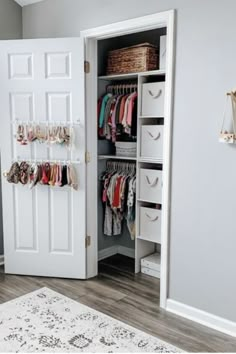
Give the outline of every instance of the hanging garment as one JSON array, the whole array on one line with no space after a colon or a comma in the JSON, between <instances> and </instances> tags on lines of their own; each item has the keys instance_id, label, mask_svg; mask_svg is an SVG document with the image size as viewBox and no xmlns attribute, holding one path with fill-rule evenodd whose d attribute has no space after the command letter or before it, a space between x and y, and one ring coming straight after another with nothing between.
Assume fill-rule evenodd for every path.
<instances>
[{"instance_id":1,"label":"hanging garment","mask_svg":"<svg viewBox=\"0 0 236 354\"><path fill-rule=\"evenodd\" d=\"M131 239L135 239L135 217L136 187L135 164L119 163L115 163L113 171L108 168L102 175L102 193L101 197L104 207L104 234L108 236L116 236L121 234L123 229L124 221L126 221Z\"/></svg>"},{"instance_id":2,"label":"hanging garment","mask_svg":"<svg viewBox=\"0 0 236 354\"><path fill-rule=\"evenodd\" d=\"M136 238L135 237L135 205L136 183L136 179L135 177L131 179L129 183L128 196L127 205L128 207L126 217L127 222L127 226L129 230L131 238L132 239Z\"/></svg>"},{"instance_id":3,"label":"hanging garment","mask_svg":"<svg viewBox=\"0 0 236 354\"><path fill-rule=\"evenodd\" d=\"M104 123L104 118L105 110L107 102L112 95L112 94L109 93L105 95L102 99L101 108L100 107L99 118L99 128L102 128Z\"/></svg>"},{"instance_id":4,"label":"hanging garment","mask_svg":"<svg viewBox=\"0 0 236 354\"><path fill-rule=\"evenodd\" d=\"M110 140L115 144L118 135L120 140L121 139L127 140L128 137L133 139L137 137L137 91L134 92L124 93L120 93L116 92L116 94L108 93L98 99L97 112L98 110L98 136L105 139ZM126 86L124 84L124 89Z\"/></svg>"}]
</instances>

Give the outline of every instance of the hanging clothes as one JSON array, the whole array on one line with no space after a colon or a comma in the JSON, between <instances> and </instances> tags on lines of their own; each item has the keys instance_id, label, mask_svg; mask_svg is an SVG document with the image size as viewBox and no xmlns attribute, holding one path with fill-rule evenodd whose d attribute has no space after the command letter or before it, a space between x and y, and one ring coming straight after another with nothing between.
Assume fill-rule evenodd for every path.
<instances>
[{"instance_id":1,"label":"hanging clothes","mask_svg":"<svg viewBox=\"0 0 236 354\"><path fill-rule=\"evenodd\" d=\"M102 180L102 196L101 196L104 207L104 234L108 236L117 236L122 233L124 222L126 222L132 241L135 237L135 213L136 191L136 182L135 165L134 163L114 162L108 162L106 171L102 175L101 182Z\"/></svg>"},{"instance_id":2,"label":"hanging clothes","mask_svg":"<svg viewBox=\"0 0 236 354\"><path fill-rule=\"evenodd\" d=\"M108 92L103 96L98 99L97 109L98 113L98 136L105 139L110 140L115 143L118 137L127 139L128 138L132 139L132 142L137 136L137 98L136 85L126 85L122 85L108 86L107 90L115 89L115 93ZM126 92L129 90L129 93Z\"/></svg>"}]
</instances>

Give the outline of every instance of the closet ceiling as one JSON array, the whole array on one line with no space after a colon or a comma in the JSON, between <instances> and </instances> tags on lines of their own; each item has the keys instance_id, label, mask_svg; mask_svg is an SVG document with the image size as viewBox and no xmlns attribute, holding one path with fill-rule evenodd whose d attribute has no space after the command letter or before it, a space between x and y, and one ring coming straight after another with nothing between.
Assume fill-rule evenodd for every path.
<instances>
[{"instance_id":1,"label":"closet ceiling","mask_svg":"<svg viewBox=\"0 0 236 354\"><path fill-rule=\"evenodd\" d=\"M23 7L24 6L32 4L43 1L45 0L15 0L17 3Z\"/></svg>"}]
</instances>

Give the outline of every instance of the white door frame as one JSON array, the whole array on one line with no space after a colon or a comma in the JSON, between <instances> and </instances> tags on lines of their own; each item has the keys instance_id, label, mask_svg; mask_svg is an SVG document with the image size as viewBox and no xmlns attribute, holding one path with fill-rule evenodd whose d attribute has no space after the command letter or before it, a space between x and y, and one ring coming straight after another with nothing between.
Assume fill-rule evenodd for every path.
<instances>
[{"instance_id":1,"label":"white door frame","mask_svg":"<svg viewBox=\"0 0 236 354\"><path fill-rule=\"evenodd\" d=\"M167 53L166 76L166 96L165 119L165 129L164 158L165 164L163 170L163 178L164 182L163 195L163 202L165 205L165 210L163 210L162 235L161 287L160 292L160 306L165 309L168 296L169 245L170 194L171 168L172 128L173 88L174 60L174 30L175 10L168 11L154 14L99 27L93 29L82 31L80 35L84 38L85 48L85 56L90 65L90 71L86 76L86 99L87 135L87 149L90 155L90 162L87 167L87 233L91 238L91 244L87 251L87 277L89 278L97 275L97 264L98 260L97 243L97 218L95 217L97 210L97 180L93 177L97 175L97 140L97 132L94 128L97 115L97 107L95 103L97 100L97 40L160 28L167 27Z\"/></svg>"}]
</instances>

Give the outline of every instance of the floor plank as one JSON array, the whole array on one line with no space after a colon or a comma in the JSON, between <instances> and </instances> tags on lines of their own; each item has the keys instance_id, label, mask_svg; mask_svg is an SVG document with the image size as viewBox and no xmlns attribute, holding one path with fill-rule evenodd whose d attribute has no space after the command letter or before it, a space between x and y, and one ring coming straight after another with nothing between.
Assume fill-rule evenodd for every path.
<instances>
[{"instance_id":1,"label":"floor plank","mask_svg":"<svg viewBox=\"0 0 236 354\"><path fill-rule=\"evenodd\" d=\"M45 286L62 294L135 327L160 338L189 352L236 352L236 339L179 317L162 310L159 306L159 296L160 284L159 280L140 273L136 275L133 272L134 263L132 259L121 256L114 256L99 263L99 275L92 279L85 281L62 279L35 277L11 275L4 274L4 269L0 266L0 304Z\"/></svg>"}]
</instances>

